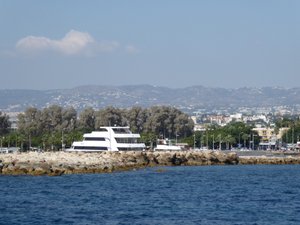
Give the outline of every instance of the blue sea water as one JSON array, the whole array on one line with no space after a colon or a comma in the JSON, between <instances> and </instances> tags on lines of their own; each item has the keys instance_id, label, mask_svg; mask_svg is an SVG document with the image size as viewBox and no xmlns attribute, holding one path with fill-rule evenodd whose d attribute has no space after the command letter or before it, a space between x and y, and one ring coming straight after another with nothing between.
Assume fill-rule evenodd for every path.
<instances>
[{"instance_id":1,"label":"blue sea water","mask_svg":"<svg viewBox=\"0 0 300 225\"><path fill-rule=\"evenodd\" d=\"M149 168L140 170L107 174L97 174L67 175L56 177L41 176L37 177L29 176L0 176L0 224L116 224L251 224L300 224L300 165L265 165L247 166L239 165L235 166L178 167Z\"/></svg>"}]
</instances>

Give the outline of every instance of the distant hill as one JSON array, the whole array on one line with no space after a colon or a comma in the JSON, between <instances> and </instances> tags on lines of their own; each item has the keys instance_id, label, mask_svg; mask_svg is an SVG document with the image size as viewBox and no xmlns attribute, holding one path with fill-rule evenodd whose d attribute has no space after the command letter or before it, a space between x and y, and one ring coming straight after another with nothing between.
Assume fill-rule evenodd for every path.
<instances>
[{"instance_id":1,"label":"distant hill","mask_svg":"<svg viewBox=\"0 0 300 225\"><path fill-rule=\"evenodd\" d=\"M200 86L195 86L184 88L170 88L147 85L117 86L81 86L70 89L47 90L43 91L33 90L0 90L0 111L22 111L30 106L41 108L54 104L60 105L64 107L72 106L79 111L87 107L92 107L96 109L102 108L109 106L124 108L135 106L149 107L155 105L167 105L174 106L185 111L192 111L200 108L204 108L208 109L230 107L230 108L247 107L290 106L300 104L300 88L280 88L276 87L254 88L239 88L235 89L215 88L211 88Z\"/></svg>"}]
</instances>

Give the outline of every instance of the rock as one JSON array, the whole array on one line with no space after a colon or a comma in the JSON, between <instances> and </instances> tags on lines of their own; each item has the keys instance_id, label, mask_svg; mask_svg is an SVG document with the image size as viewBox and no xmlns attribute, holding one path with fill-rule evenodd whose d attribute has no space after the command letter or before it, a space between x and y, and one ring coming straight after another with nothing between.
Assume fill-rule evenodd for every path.
<instances>
[{"instance_id":1,"label":"rock","mask_svg":"<svg viewBox=\"0 0 300 225\"><path fill-rule=\"evenodd\" d=\"M158 165L169 166L173 165L172 164L172 159L174 155L173 155L174 153L168 151L166 152L156 152L154 153L156 160L158 163Z\"/></svg>"},{"instance_id":2,"label":"rock","mask_svg":"<svg viewBox=\"0 0 300 225\"><path fill-rule=\"evenodd\" d=\"M181 153L176 154L176 152L171 159L172 164L176 166L182 165L187 163L188 161L185 156L185 154L179 154Z\"/></svg>"},{"instance_id":3,"label":"rock","mask_svg":"<svg viewBox=\"0 0 300 225\"><path fill-rule=\"evenodd\" d=\"M154 152L147 152L149 153L145 154L146 159L144 160L146 161L148 166L155 166L159 164L159 162L156 157L153 153Z\"/></svg>"},{"instance_id":4,"label":"rock","mask_svg":"<svg viewBox=\"0 0 300 225\"><path fill-rule=\"evenodd\" d=\"M0 173L2 173L2 168L4 167L4 163L3 165L2 160L0 160Z\"/></svg>"},{"instance_id":5,"label":"rock","mask_svg":"<svg viewBox=\"0 0 300 225\"><path fill-rule=\"evenodd\" d=\"M227 156L225 162L225 164L228 164L235 165L239 163L239 158L236 153L232 152L229 153L225 156Z\"/></svg>"}]
</instances>

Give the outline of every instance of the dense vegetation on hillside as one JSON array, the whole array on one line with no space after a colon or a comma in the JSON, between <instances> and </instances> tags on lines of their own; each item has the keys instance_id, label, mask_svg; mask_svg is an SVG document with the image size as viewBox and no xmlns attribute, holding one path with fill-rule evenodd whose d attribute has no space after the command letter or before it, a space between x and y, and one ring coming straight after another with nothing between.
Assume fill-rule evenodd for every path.
<instances>
[{"instance_id":1,"label":"dense vegetation on hillside","mask_svg":"<svg viewBox=\"0 0 300 225\"><path fill-rule=\"evenodd\" d=\"M125 108L134 106L140 106L146 108L158 105L166 105L178 107L185 112L190 113L200 109L211 109L230 108L235 109L241 107L263 107L286 106L295 106L299 105L300 99L300 88L292 88L288 89L275 87L255 88L238 88L234 89L216 88L212 88L200 86L195 86L175 89L171 88L147 85L115 86L103 86L91 85L89 86L82 86L70 89L50 90L0 90L0 108L9 111L20 112L31 106L39 108L44 108L50 105L59 105L63 107L69 107L73 106L77 111L81 111L87 107L102 108L112 105L119 108Z\"/></svg>"}]
</instances>

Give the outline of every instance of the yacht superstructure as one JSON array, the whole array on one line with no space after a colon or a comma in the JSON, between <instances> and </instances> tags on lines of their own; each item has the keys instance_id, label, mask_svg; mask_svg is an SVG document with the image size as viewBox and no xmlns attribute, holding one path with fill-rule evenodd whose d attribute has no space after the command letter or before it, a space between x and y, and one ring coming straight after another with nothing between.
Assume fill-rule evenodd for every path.
<instances>
[{"instance_id":1,"label":"yacht superstructure","mask_svg":"<svg viewBox=\"0 0 300 225\"><path fill-rule=\"evenodd\" d=\"M94 131L90 133L83 134L83 141L79 141L73 142L72 147L64 151L75 151L87 152L110 151L118 151L141 150L145 150L145 144L140 142L140 134L132 133L128 127L100 127L99 131Z\"/></svg>"}]
</instances>

